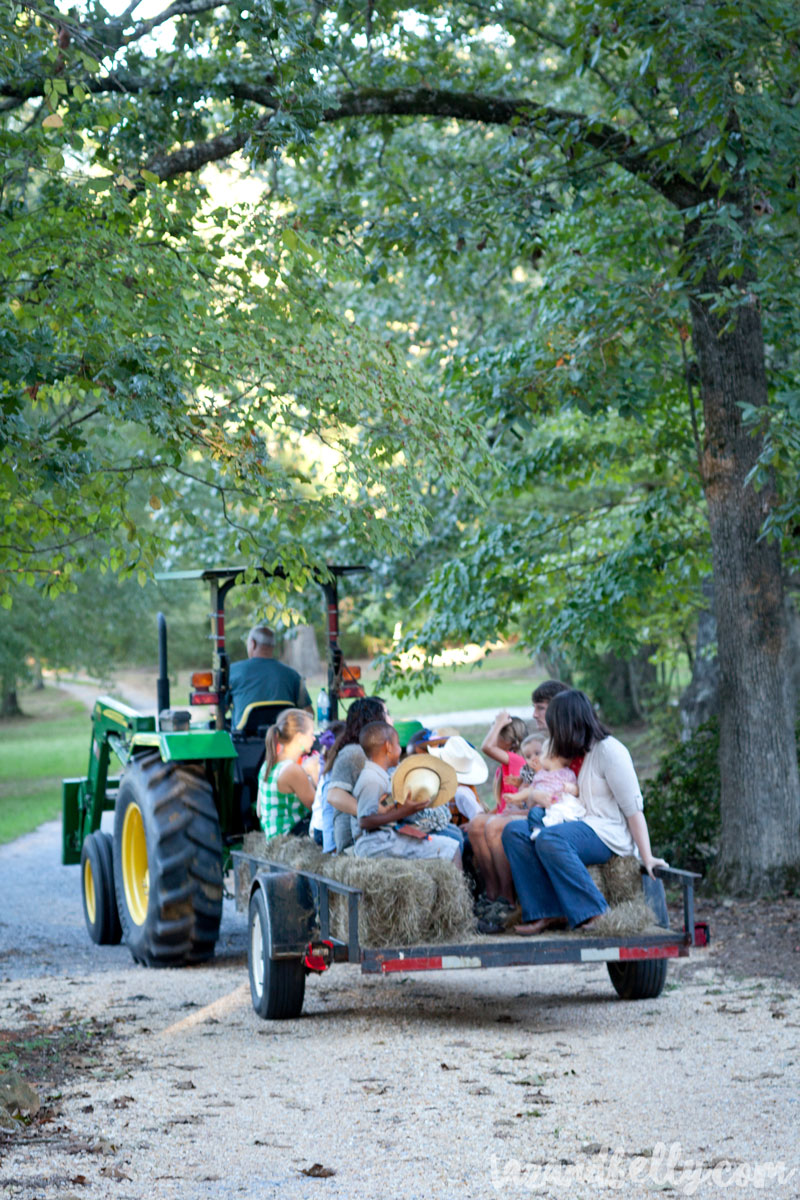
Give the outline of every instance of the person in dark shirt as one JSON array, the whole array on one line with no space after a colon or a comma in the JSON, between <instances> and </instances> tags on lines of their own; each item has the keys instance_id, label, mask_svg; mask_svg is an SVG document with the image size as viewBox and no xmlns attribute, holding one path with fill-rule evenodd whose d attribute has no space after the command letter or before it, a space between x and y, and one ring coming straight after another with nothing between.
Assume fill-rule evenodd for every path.
<instances>
[{"instance_id":1,"label":"person in dark shirt","mask_svg":"<svg viewBox=\"0 0 800 1200\"><path fill-rule=\"evenodd\" d=\"M232 728L236 729L248 705L266 701L285 701L292 706L312 712L311 700L303 680L297 671L274 659L275 634L269 627L261 625L251 629L247 638L247 659L232 664L229 673L229 701L232 705Z\"/></svg>"}]
</instances>

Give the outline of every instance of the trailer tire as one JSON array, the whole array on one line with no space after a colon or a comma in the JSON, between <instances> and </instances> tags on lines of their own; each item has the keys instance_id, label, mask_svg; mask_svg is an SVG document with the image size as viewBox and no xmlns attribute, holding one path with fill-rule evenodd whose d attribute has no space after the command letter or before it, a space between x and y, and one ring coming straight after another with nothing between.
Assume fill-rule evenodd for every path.
<instances>
[{"instance_id":1,"label":"trailer tire","mask_svg":"<svg viewBox=\"0 0 800 1200\"><path fill-rule=\"evenodd\" d=\"M107 833L97 831L85 837L81 850L81 876L83 911L90 938L98 945L115 945L120 942L122 934L114 886L112 839Z\"/></svg>"},{"instance_id":2,"label":"trailer tire","mask_svg":"<svg viewBox=\"0 0 800 1200\"><path fill-rule=\"evenodd\" d=\"M614 962L607 962L608 973L619 998L627 1000L653 999L660 995L666 981L668 961L666 957L624 963Z\"/></svg>"},{"instance_id":3,"label":"trailer tire","mask_svg":"<svg viewBox=\"0 0 800 1200\"><path fill-rule=\"evenodd\" d=\"M255 1011L262 1018L271 1020L292 1019L299 1017L302 1011L305 987L305 969L301 958L270 959L269 912L263 889L259 887L252 894L249 906L248 966L252 1004Z\"/></svg>"},{"instance_id":4,"label":"trailer tire","mask_svg":"<svg viewBox=\"0 0 800 1200\"><path fill-rule=\"evenodd\" d=\"M164 762L157 753L134 757L123 775L116 799L113 866L117 901L123 936L135 961L146 966L172 966L203 961L213 956L222 914L222 840L212 789L200 764Z\"/></svg>"}]
</instances>

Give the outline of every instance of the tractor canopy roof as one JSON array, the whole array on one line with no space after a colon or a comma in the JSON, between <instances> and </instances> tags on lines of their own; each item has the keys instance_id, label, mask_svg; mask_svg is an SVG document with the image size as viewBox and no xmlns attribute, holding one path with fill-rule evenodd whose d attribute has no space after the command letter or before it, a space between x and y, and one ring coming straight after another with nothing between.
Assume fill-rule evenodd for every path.
<instances>
[{"instance_id":1,"label":"tractor canopy roof","mask_svg":"<svg viewBox=\"0 0 800 1200\"><path fill-rule=\"evenodd\" d=\"M159 581L189 581L194 580L207 581L234 580L250 568L243 566L229 567L211 567L169 571L156 573L155 578ZM352 565L327 564L315 573L321 583L327 574L337 576L369 570L364 564ZM264 579L271 578L281 578L285 576L284 568L278 565L272 568L262 567L255 568L257 577Z\"/></svg>"}]
</instances>

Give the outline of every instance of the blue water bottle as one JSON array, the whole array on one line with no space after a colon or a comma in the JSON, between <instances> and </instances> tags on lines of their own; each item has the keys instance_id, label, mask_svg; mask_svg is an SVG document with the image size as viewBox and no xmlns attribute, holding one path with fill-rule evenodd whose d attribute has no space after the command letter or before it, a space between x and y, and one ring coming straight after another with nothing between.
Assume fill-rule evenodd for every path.
<instances>
[{"instance_id":1,"label":"blue water bottle","mask_svg":"<svg viewBox=\"0 0 800 1200\"><path fill-rule=\"evenodd\" d=\"M320 725L328 721L330 710L330 705L328 693L325 687L321 687L317 699L316 711L317 721Z\"/></svg>"}]
</instances>

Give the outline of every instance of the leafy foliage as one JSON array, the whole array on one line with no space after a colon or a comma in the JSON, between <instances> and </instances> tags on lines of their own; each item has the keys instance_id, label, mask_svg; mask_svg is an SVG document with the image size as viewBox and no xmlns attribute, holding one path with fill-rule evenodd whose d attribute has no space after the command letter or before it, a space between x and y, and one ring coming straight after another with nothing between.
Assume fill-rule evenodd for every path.
<instances>
[{"instance_id":1,"label":"leafy foliage","mask_svg":"<svg viewBox=\"0 0 800 1200\"><path fill-rule=\"evenodd\" d=\"M675 743L663 756L657 774L644 782L642 789L651 841L657 852L674 866L712 875L721 835L719 751L719 721L715 717L701 726L688 741ZM797 757L800 763L800 722L796 728Z\"/></svg>"},{"instance_id":2,"label":"leafy foliage","mask_svg":"<svg viewBox=\"0 0 800 1200\"><path fill-rule=\"evenodd\" d=\"M318 560L305 548L306 531L323 522L339 527L378 553L421 534L425 521L416 488L433 445L437 450L437 475L451 481L463 454L479 452L480 434L447 408L433 413L399 353L337 313L331 303L332 281L348 270L346 255L312 242L281 217L254 205L211 209L203 187L191 183L165 188L151 169L125 171L131 128L143 139L159 106L146 115L135 101L95 100L91 85L101 67L83 48L72 54L67 83L64 56L45 36L45 22L5 17L6 32L38 37L41 105L7 118L0 135L4 153L0 170L0 259L3 263L0 508L4 528L0 551L3 604L11 604L11 580L44 584L50 594L73 587L75 577L92 563L145 580L159 558L185 543L187 526L210 534L218 555L246 562L285 563L288 587L302 586ZM11 72L32 69L26 58L10 65Z\"/></svg>"},{"instance_id":3,"label":"leafy foliage","mask_svg":"<svg viewBox=\"0 0 800 1200\"><path fill-rule=\"evenodd\" d=\"M2 177L10 301L0 328L15 370L4 386L9 456L18 466L0 489L11 569L27 579L54 561L53 584L68 587L89 536L109 544L109 560L121 571L145 570L166 541L173 561L225 528L225 544L248 562L286 560L290 587L301 587L333 541L381 559L391 546L399 565L377 571L371 615L414 608L409 640L428 643L519 628L528 641L626 656L644 644L663 660L689 641L700 581L714 560L723 702L720 730L726 805L723 855L748 888L767 859L742 844L735 817L759 803L749 764L733 760L741 736L754 760L777 743L771 819L785 869L799 860L797 772L789 748L793 712L780 676L785 639L780 548L792 563L797 524L798 136L796 13L792 0L677 0L556 0L548 7L463 0L251 3L179 0L145 20L130 6L117 18L90 0L63 14L48 0L22 0L0 12L2 143L19 176ZM240 154L265 177L264 204L246 217L211 214L197 174ZM42 248L36 230L38 196L80 261L123 266L94 313L82 280ZM125 508L134 446L144 451L142 516ZM77 188L92 218L81 228L69 199ZM178 297L172 323L155 282Z\"/></svg>"},{"instance_id":4,"label":"leafy foliage","mask_svg":"<svg viewBox=\"0 0 800 1200\"><path fill-rule=\"evenodd\" d=\"M689 741L677 743L664 754L657 774L643 784L645 810L652 843L658 853L674 866L706 873L717 852L721 827L720 806L719 743L718 720L713 719L700 727Z\"/></svg>"}]
</instances>

